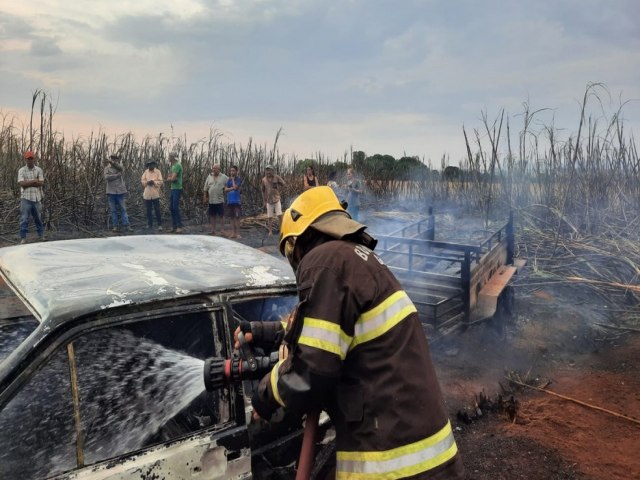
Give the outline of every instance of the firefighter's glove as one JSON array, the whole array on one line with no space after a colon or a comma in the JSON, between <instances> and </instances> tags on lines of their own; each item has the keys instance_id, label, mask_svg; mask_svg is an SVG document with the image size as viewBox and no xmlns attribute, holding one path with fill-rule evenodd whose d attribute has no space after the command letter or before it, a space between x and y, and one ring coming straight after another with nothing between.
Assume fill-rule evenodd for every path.
<instances>
[{"instance_id":1,"label":"firefighter's glove","mask_svg":"<svg viewBox=\"0 0 640 480\"><path fill-rule=\"evenodd\" d=\"M234 334L235 348L239 349L238 333L243 332L246 343L252 343L255 345L262 345L267 351L275 350L281 342L284 335L284 328L280 322L267 322L257 321L253 322L241 321Z\"/></svg>"},{"instance_id":2,"label":"firefighter's glove","mask_svg":"<svg viewBox=\"0 0 640 480\"><path fill-rule=\"evenodd\" d=\"M235 349L240 349L240 343L238 337L240 333L243 333L245 342L250 343L254 340L254 335L252 331L252 322L247 321L243 320L238 323L239 324L234 333L234 345Z\"/></svg>"},{"instance_id":3,"label":"firefighter's glove","mask_svg":"<svg viewBox=\"0 0 640 480\"><path fill-rule=\"evenodd\" d=\"M252 327L251 322L245 320L241 320L239 323L239 327L242 332L246 335L248 333L252 333Z\"/></svg>"},{"instance_id":4,"label":"firefighter's glove","mask_svg":"<svg viewBox=\"0 0 640 480\"><path fill-rule=\"evenodd\" d=\"M253 414L253 418L256 419L256 414L262 419L268 421L271 419L273 412L270 408L267 401L261 397L260 393L255 393L252 398Z\"/></svg>"}]
</instances>

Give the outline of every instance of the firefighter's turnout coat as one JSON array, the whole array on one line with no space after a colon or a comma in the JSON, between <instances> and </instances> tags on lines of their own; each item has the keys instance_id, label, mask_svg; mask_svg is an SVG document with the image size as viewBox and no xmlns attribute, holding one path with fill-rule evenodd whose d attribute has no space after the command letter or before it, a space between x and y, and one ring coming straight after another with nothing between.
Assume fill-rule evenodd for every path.
<instances>
[{"instance_id":1,"label":"firefighter's turnout coat","mask_svg":"<svg viewBox=\"0 0 640 480\"><path fill-rule=\"evenodd\" d=\"M414 305L393 275L374 252L360 244L334 239L316 246L303 257L297 270L300 304L285 337L290 349L288 358L279 362L261 382L253 404L259 414L268 416L279 407L302 412L319 405L328 412L336 428L337 478L462 478L462 466L430 356L427 342Z\"/></svg>"}]
</instances>

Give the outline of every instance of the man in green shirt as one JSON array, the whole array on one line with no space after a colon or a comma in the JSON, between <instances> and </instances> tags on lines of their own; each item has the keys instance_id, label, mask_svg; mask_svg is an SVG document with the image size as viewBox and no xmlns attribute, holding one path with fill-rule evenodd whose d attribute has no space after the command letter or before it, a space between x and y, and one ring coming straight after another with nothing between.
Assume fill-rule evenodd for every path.
<instances>
[{"instance_id":1,"label":"man in green shirt","mask_svg":"<svg viewBox=\"0 0 640 480\"><path fill-rule=\"evenodd\" d=\"M176 153L170 153L169 158L171 169L166 181L170 183L171 187L170 208L172 220L172 232L179 233L183 233L183 227L180 212L180 200L182 192L183 169L182 165L178 162L178 157Z\"/></svg>"}]
</instances>

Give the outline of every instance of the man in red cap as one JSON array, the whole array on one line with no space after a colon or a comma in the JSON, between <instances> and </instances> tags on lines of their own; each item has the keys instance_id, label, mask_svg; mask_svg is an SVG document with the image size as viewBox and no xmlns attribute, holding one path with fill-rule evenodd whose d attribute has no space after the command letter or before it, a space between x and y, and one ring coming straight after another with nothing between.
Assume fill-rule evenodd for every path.
<instances>
[{"instance_id":1,"label":"man in red cap","mask_svg":"<svg viewBox=\"0 0 640 480\"><path fill-rule=\"evenodd\" d=\"M24 155L26 165L19 169L18 174L18 183L21 188L20 223L20 232L21 244L25 244L28 231L29 216L33 216L34 221L38 235L40 240L45 240L44 233L44 226L42 220L42 206L44 178L43 170L39 167L35 165L35 156L33 151L29 150Z\"/></svg>"}]
</instances>

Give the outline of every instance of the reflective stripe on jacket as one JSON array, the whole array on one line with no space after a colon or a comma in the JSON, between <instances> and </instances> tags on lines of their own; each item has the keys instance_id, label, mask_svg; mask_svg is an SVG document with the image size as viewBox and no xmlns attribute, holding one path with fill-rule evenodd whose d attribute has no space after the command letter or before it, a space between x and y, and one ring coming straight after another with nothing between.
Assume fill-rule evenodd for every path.
<instances>
[{"instance_id":1,"label":"reflective stripe on jacket","mask_svg":"<svg viewBox=\"0 0 640 480\"><path fill-rule=\"evenodd\" d=\"M404 291L397 291L384 300L375 308L359 316L356 322L354 336L347 335L337 324L327 321L304 316L302 332L298 340L299 344L321 349L339 356L343 361L346 357L348 352L358 345L374 339L385 333L407 317L411 313L418 312L412 302Z\"/></svg>"},{"instance_id":2,"label":"reflective stripe on jacket","mask_svg":"<svg viewBox=\"0 0 640 480\"><path fill-rule=\"evenodd\" d=\"M258 391L259 406L273 410L282 407L301 413L320 406L328 412L335 426L339 478L402 478L408 476L419 478L462 478L462 467L429 353L427 341L415 307L391 272L372 251L358 244L335 240L318 245L304 256L297 270L300 301L297 317L284 339L290 343L290 356L274 367L271 373L261 381Z\"/></svg>"}]
</instances>

